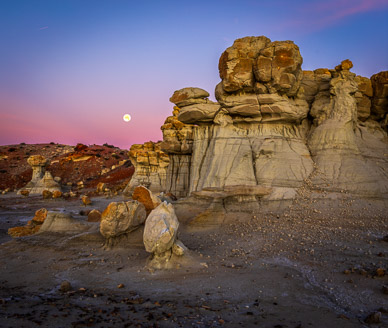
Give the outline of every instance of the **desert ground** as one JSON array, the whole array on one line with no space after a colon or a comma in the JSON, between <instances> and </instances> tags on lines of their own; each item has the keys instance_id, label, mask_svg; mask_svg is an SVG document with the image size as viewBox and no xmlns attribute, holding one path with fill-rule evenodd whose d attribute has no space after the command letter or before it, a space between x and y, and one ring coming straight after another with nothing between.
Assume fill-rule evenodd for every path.
<instances>
[{"instance_id":1,"label":"desert ground","mask_svg":"<svg viewBox=\"0 0 388 328\"><path fill-rule=\"evenodd\" d=\"M146 263L150 255L144 250L141 227L111 248L104 247L105 240L99 232L99 223L87 222L81 211L94 208L102 211L110 202L129 199L121 195L92 197L92 204L85 207L78 198L44 200L41 196L21 197L12 192L0 196L0 309L0 327L285 327L388 327L388 277L386 273L388 252L388 202L374 199L356 199L347 194L324 194L300 188L297 199L284 208L273 211L248 213L244 212L226 213L222 223L215 225L193 225L186 219L181 219L178 238L190 249L187 254L171 261L169 270L150 270ZM12 239L7 233L8 228L23 225L33 217L35 211L41 208L69 213L90 228L86 233L40 233L30 236Z\"/></svg>"}]
</instances>

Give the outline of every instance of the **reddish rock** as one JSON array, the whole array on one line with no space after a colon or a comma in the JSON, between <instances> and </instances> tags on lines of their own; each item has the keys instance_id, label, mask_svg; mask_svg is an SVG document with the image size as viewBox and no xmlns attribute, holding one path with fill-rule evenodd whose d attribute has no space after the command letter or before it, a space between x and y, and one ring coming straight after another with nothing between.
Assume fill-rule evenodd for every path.
<instances>
[{"instance_id":1,"label":"reddish rock","mask_svg":"<svg viewBox=\"0 0 388 328\"><path fill-rule=\"evenodd\" d=\"M10 228L8 230L8 234L14 238L20 237L27 236L34 234L38 232L40 228L40 225L33 226L27 225L25 226L16 227Z\"/></svg>"},{"instance_id":2,"label":"reddish rock","mask_svg":"<svg viewBox=\"0 0 388 328\"><path fill-rule=\"evenodd\" d=\"M35 224L43 224L43 223L46 218L48 213L47 209L43 208L41 209L40 209L35 212L35 216L33 217L32 222Z\"/></svg>"},{"instance_id":3,"label":"reddish rock","mask_svg":"<svg viewBox=\"0 0 388 328\"><path fill-rule=\"evenodd\" d=\"M28 197L30 192L27 190L22 190L21 189L20 194L27 197L27 195Z\"/></svg>"},{"instance_id":4,"label":"reddish rock","mask_svg":"<svg viewBox=\"0 0 388 328\"><path fill-rule=\"evenodd\" d=\"M55 192L54 190L52 197L55 198L61 198L62 196L62 192L57 190Z\"/></svg>"},{"instance_id":5,"label":"reddish rock","mask_svg":"<svg viewBox=\"0 0 388 328\"><path fill-rule=\"evenodd\" d=\"M101 212L95 209L94 209L88 213L88 220L86 221L91 222L100 222L101 220Z\"/></svg>"},{"instance_id":6,"label":"reddish rock","mask_svg":"<svg viewBox=\"0 0 388 328\"><path fill-rule=\"evenodd\" d=\"M83 205L84 205L86 206L91 204L92 202L90 198L86 195L83 195L81 198Z\"/></svg>"},{"instance_id":7,"label":"reddish rock","mask_svg":"<svg viewBox=\"0 0 388 328\"><path fill-rule=\"evenodd\" d=\"M159 204L155 198L152 194L152 192L145 187L143 186L139 186L135 188L133 193L132 196L133 199L138 201L143 204L146 210L147 217L151 211L159 205Z\"/></svg>"},{"instance_id":8,"label":"reddish rock","mask_svg":"<svg viewBox=\"0 0 388 328\"><path fill-rule=\"evenodd\" d=\"M79 152L87 149L89 147L81 143L79 143L75 146L74 151Z\"/></svg>"}]
</instances>

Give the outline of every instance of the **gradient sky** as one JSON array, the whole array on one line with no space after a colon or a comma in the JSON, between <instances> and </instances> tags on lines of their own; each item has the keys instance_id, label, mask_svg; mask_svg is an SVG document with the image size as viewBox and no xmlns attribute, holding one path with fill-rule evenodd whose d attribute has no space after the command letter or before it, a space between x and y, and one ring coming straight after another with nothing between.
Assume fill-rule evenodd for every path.
<instances>
[{"instance_id":1,"label":"gradient sky","mask_svg":"<svg viewBox=\"0 0 388 328\"><path fill-rule=\"evenodd\" d=\"M353 61L355 73L369 77L375 73L388 69L388 0L327 0L323 1L305 0L298 1L282 0L261 1L249 0L196 1L68 0L0 0L0 144L35 143L55 142L69 144L98 144L107 143L126 148L135 143L162 140L160 127L174 106L168 101L174 90L190 86L205 88L214 100L214 88L219 81L218 60L222 52L239 37L264 35L273 40L292 40L299 46L304 62L302 68L308 70L324 67L332 68L348 57ZM132 120L126 124L122 118L125 113L131 114Z\"/></svg>"}]
</instances>

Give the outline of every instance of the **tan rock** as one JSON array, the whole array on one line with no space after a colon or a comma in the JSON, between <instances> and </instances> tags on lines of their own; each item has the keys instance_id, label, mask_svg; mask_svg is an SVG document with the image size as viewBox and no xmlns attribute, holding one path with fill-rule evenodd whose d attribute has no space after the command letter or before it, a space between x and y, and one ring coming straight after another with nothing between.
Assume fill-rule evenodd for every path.
<instances>
[{"instance_id":1,"label":"tan rock","mask_svg":"<svg viewBox=\"0 0 388 328\"><path fill-rule=\"evenodd\" d=\"M151 253L158 254L162 254L170 250L175 242L179 225L179 222L175 214L173 206L164 202L151 212L146 221L144 231L143 240L145 247L146 251Z\"/></svg>"},{"instance_id":2,"label":"tan rock","mask_svg":"<svg viewBox=\"0 0 388 328\"><path fill-rule=\"evenodd\" d=\"M91 199L86 195L83 195L81 198L82 202L84 206L91 205L92 203Z\"/></svg>"},{"instance_id":3,"label":"tan rock","mask_svg":"<svg viewBox=\"0 0 388 328\"><path fill-rule=\"evenodd\" d=\"M186 124L201 122L211 122L214 118L217 112L220 108L220 104L212 102L208 101L210 102L206 104L194 104L189 106L183 107L180 111L178 115L178 120Z\"/></svg>"},{"instance_id":4,"label":"tan rock","mask_svg":"<svg viewBox=\"0 0 388 328\"><path fill-rule=\"evenodd\" d=\"M96 188L96 192L99 193L105 192L104 191L106 186L105 183L101 182L99 182Z\"/></svg>"},{"instance_id":5,"label":"tan rock","mask_svg":"<svg viewBox=\"0 0 388 328\"><path fill-rule=\"evenodd\" d=\"M59 212L55 212L49 211L46 218L40 228L39 233L49 232L62 233L69 233L73 234L88 231L90 228L90 226L74 218L70 214Z\"/></svg>"},{"instance_id":6,"label":"tan rock","mask_svg":"<svg viewBox=\"0 0 388 328\"><path fill-rule=\"evenodd\" d=\"M111 202L108 206L103 212L101 216L100 233L106 238L113 238L118 236L132 231L138 228L142 224L143 224L146 218L146 212L143 204L137 201L129 201L127 202Z\"/></svg>"},{"instance_id":7,"label":"tan rock","mask_svg":"<svg viewBox=\"0 0 388 328\"><path fill-rule=\"evenodd\" d=\"M137 186L142 185L154 192L159 192L165 190L167 167L169 163L169 158L167 154L160 150L160 146L161 142L156 143L150 142L142 145L132 145L129 154L130 159L135 168L135 172L123 192L126 195L131 195L133 191Z\"/></svg>"},{"instance_id":8,"label":"tan rock","mask_svg":"<svg viewBox=\"0 0 388 328\"><path fill-rule=\"evenodd\" d=\"M189 87L190 88L185 88L175 91L173 95L169 100L173 103L177 105L179 107L202 103L206 103L206 102L205 98L209 97L209 93L208 92L204 90L199 88Z\"/></svg>"},{"instance_id":9,"label":"tan rock","mask_svg":"<svg viewBox=\"0 0 388 328\"><path fill-rule=\"evenodd\" d=\"M235 40L232 46L225 50L221 56L219 62L219 73L222 80L222 87L227 92L235 92L243 89L247 91L253 90L254 86L254 78L253 69L254 63L260 52L264 48L270 43L270 40L264 36L257 37L247 37Z\"/></svg>"}]
</instances>

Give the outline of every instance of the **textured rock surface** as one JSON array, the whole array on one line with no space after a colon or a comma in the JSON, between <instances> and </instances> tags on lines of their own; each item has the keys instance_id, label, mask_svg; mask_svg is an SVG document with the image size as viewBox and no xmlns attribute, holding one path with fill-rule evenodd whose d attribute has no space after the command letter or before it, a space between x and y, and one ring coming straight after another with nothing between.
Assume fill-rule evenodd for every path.
<instances>
[{"instance_id":1,"label":"textured rock surface","mask_svg":"<svg viewBox=\"0 0 388 328\"><path fill-rule=\"evenodd\" d=\"M353 65L350 60L345 60L333 69L322 68L303 72L301 68L302 60L298 47L291 41L272 41L265 37L248 37L238 40L222 54L219 64L219 70L222 81L216 86L215 95L220 107L212 116L196 107L210 105L196 100L205 100L189 92L190 88L180 90L171 98L178 105L178 98L182 97L181 107L174 107L173 116L168 118L162 128L164 137L163 148L169 155L170 161L167 171L165 190L178 196L207 197L209 213L214 208L224 208L241 199L250 204L280 200L289 200L295 197L297 188L311 180L315 189L333 191L346 191L369 197L387 197L388 175L388 152L386 128L387 118L386 92L387 74L382 72L369 79L350 72ZM253 191L238 186L252 187L256 186L272 188L268 195L256 195ZM202 193L207 190L224 195L229 189L228 197L208 197ZM199 215L203 219L206 211ZM202 91L201 96L208 94Z\"/></svg>"},{"instance_id":2,"label":"textured rock surface","mask_svg":"<svg viewBox=\"0 0 388 328\"><path fill-rule=\"evenodd\" d=\"M161 203L161 202L150 190L143 186L139 186L134 189L132 196L133 199L138 201L144 205L146 212L147 215Z\"/></svg>"},{"instance_id":3,"label":"textured rock surface","mask_svg":"<svg viewBox=\"0 0 388 328\"><path fill-rule=\"evenodd\" d=\"M88 214L88 222L100 222L101 220L101 212L95 209L91 210Z\"/></svg>"},{"instance_id":4,"label":"textured rock surface","mask_svg":"<svg viewBox=\"0 0 388 328\"><path fill-rule=\"evenodd\" d=\"M168 154L170 162L166 174L166 183L162 191L166 191L175 195L178 197L183 197L187 196L189 189L190 170L191 162L191 154L193 150L193 132L194 126L189 124L182 123L178 118L180 108L175 106L173 112L173 116L168 117L161 129L163 133L163 141L161 144L161 150Z\"/></svg>"},{"instance_id":5,"label":"textured rock surface","mask_svg":"<svg viewBox=\"0 0 388 328\"><path fill-rule=\"evenodd\" d=\"M53 212L49 211L45 220L40 228L39 233L44 232L68 233L74 233L86 231L90 229L90 226L72 217L70 214L58 212Z\"/></svg>"},{"instance_id":6,"label":"textured rock surface","mask_svg":"<svg viewBox=\"0 0 388 328\"><path fill-rule=\"evenodd\" d=\"M176 239L179 223L177 218L172 204L168 204L164 202L151 212L146 221L144 231L143 240L145 247L146 251L157 255L161 255L166 252L171 250Z\"/></svg>"},{"instance_id":7,"label":"textured rock surface","mask_svg":"<svg viewBox=\"0 0 388 328\"><path fill-rule=\"evenodd\" d=\"M142 224L143 224L146 218L146 212L143 204L137 201L129 201L127 202L111 202L108 206L103 212L101 216L100 233L106 238L113 238L118 236L132 231L138 228Z\"/></svg>"},{"instance_id":8,"label":"textured rock surface","mask_svg":"<svg viewBox=\"0 0 388 328\"><path fill-rule=\"evenodd\" d=\"M138 144L132 145L129 153L130 159L135 168L135 172L130 181L124 190L124 194L130 195L137 186L142 185L155 192L159 192L165 188L167 167L169 163L168 155L161 151L161 142L155 143L151 142L147 142L142 145Z\"/></svg>"},{"instance_id":9,"label":"textured rock surface","mask_svg":"<svg viewBox=\"0 0 388 328\"><path fill-rule=\"evenodd\" d=\"M378 139L373 137L367 130L357 126L357 104L355 94L358 90L358 85L352 73L342 69L337 76L330 81L330 87L331 99L325 110L317 114L316 119L317 124L312 130L308 143L314 161L318 167L321 174L313 179L313 183L321 188L338 191L345 190L369 196L380 196L387 195L388 191L387 179L388 181L387 161L383 154L378 152L379 148L387 150L387 146L382 144ZM360 144L369 143L374 149L374 155L363 152ZM361 134L358 140L356 130Z\"/></svg>"},{"instance_id":10,"label":"textured rock surface","mask_svg":"<svg viewBox=\"0 0 388 328\"><path fill-rule=\"evenodd\" d=\"M372 101L372 106L371 110L373 118L379 121L382 121L385 128L387 128L388 102L388 71L384 71L377 74L374 74L371 78L372 85L373 87L374 93Z\"/></svg>"}]
</instances>

